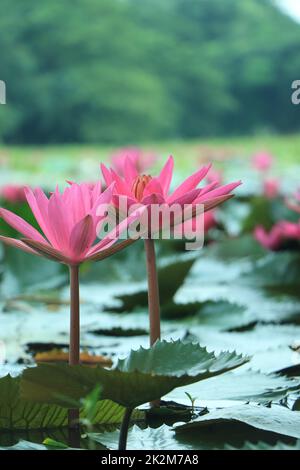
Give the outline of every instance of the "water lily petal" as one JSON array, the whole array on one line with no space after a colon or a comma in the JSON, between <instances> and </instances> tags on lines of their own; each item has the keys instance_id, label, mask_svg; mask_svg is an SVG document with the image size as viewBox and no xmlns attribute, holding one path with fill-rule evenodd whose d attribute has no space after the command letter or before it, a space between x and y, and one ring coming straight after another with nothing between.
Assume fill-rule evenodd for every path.
<instances>
[{"instance_id":1,"label":"water lily petal","mask_svg":"<svg viewBox=\"0 0 300 470\"><path fill-rule=\"evenodd\" d=\"M0 210L0 217L2 217L8 225L9 225L26 237L39 241L43 243L47 243L43 236L33 227L23 219L17 215L10 211L2 208Z\"/></svg>"}]
</instances>

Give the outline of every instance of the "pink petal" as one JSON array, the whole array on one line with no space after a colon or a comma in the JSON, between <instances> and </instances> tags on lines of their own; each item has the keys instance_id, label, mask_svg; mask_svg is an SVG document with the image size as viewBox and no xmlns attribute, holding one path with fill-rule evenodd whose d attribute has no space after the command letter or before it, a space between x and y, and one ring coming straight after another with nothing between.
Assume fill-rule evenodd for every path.
<instances>
[{"instance_id":1,"label":"pink petal","mask_svg":"<svg viewBox=\"0 0 300 470\"><path fill-rule=\"evenodd\" d=\"M203 202L207 199L212 199L216 197L222 196L227 194L234 190L237 187L242 184L241 181L231 183L220 187L211 191L206 193L205 196L201 194L200 195L196 202L199 203Z\"/></svg>"},{"instance_id":2,"label":"pink petal","mask_svg":"<svg viewBox=\"0 0 300 470\"><path fill-rule=\"evenodd\" d=\"M204 179L211 167L211 165L209 165L209 166L201 168L200 170L192 175L183 182L173 193L169 198L167 202L170 203L177 199L184 194L189 191L196 188L200 182Z\"/></svg>"},{"instance_id":3,"label":"pink petal","mask_svg":"<svg viewBox=\"0 0 300 470\"><path fill-rule=\"evenodd\" d=\"M94 262L103 260L128 247L137 241L138 240L132 239L128 239L114 244L108 248L99 251L94 254L90 255L85 258L85 261L94 261Z\"/></svg>"},{"instance_id":4,"label":"pink petal","mask_svg":"<svg viewBox=\"0 0 300 470\"><path fill-rule=\"evenodd\" d=\"M152 178L147 184L143 192L143 197L149 196L154 193L160 194L163 198L164 200L164 192L160 182L158 178Z\"/></svg>"},{"instance_id":5,"label":"pink petal","mask_svg":"<svg viewBox=\"0 0 300 470\"><path fill-rule=\"evenodd\" d=\"M137 204L137 200L132 197L127 197L126 195L120 194L122 195L115 194L114 196L113 194L112 201L113 205L121 211L121 214L126 215L128 213L128 210L132 205ZM123 206L124 207L126 206L126 214L122 210ZM124 203L126 202L126 205Z\"/></svg>"},{"instance_id":6,"label":"pink petal","mask_svg":"<svg viewBox=\"0 0 300 470\"><path fill-rule=\"evenodd\" d=\"M88 253L89 257L112 245L118 241L121 237L130 224L137 220L138 218L142 216L146 209L145 207L141 207L136 210L130 215L116 226L109 234L105 236L102 240L92 247Z\"/></svg>"},{"instance_id":7,"label":"pink petal","mask_svg":"<svg viewBox=\"0 0 300 470\"><path fill-rule=\"evenodd\" d=\"M158 179L163 190L164 195L167 196L169 191L171 182L172 180L174 164L174 160L172 156L170 156L159 176Z\"/></svg>"},{"instance_id":8,"label":"pink petal","mask_svg":"<svg viewBox=\"0 0 300 470\"><path fill-rule=\"evenodd\" d=\"M226 201L230 199L235 195L232 194L227 194L229 195L219 196L212 199L208 199L204 201L199 203L204 205L204 212L206 212L213 209L221 204ZM198 204L198 202L195 203Z\"/></svg>"},{"instance_id":9,"label":"pink petal","mask_svg":"<svg viewBox=\"0 0 300 470\"><path fill-rule=\"evenodd\" d=\"M29 239L22 239L21 241L27 246L32 249L40 255L53 261L60 262L66 264L70 264L70 260L59 251L55 249L49 245L46 245L37 241Z\"/></svg>"},{"instance_id":10,"label":"pink petal","mask_svg":"<svg viewBox=\"0 0 300 470\"><path fill-rule=\"evenodd\" d=\"M111 175L111 170L110 170L102 163L100 166L102 173L104 179L107 186L110 186L112 184L113 180L112 173Z\"/></svg>"},{"instance_id":11,"label":"pink petal","mask_svg":"<svg viewBox=\"0 0 300 470\"><path fill-rule=\"evenodd\" d=\"M28 186L25 190L25 194L29 205L31 209L33 214L46 237L51 244L55 243L51 228L48 224L48 208L49 200L41 189L37 188L34 193Z\"/></svg>"},{"instance_id":12,"label":"pink petal","mask_svg":"<svg viewBox=\"0 0 300 470\"><path fill-rule=\"evenodd\" d=\"M102 185L100 179L95 185L92 191L92 204L94 204L97 200L100 195L101 195L102 189Z\"/></svg>"},{"instance_id":13,"label":"pink petal","mask_svg":"<svg viewBox=\"0 0 300 470\"><path fill-rule=\"evenodd\" d=\"M219 182L218 181L214 181L212 182L206 186L202 188L201 189L200 195L202 196L212 190L216 188L219 184Z\"/></svg>"},{"instance_id":14,"label":"pink petal","mask_svg":"<svg viewBox=\"0 0 300 470\"><path fill-rule=\"evenodd\" d=\"M96 237L96 231L94 222L92 216L88 215L86 217L76 224L71 233L69 243L72 254L76 259L82 259L91 246L94 241Z\"/></svg>"},{"instance_id":15,"label":"pink petal","mask_svg":"<svg viewBox=\"0 0 300 470\"><path fill-rule=\"evenodd\" d=\"M164 197L161 194L157 193L153 193L148 196L147 196L142 199L141 203L146 206L153 205L153 204L158 205L163 204L165 201Z\"/></svg>"},{"instance_id":16,"label":"pink petal","mask_svg":"<svg viewBox=\"0 0 300 470\"><path fill-rule=\"evenodd\" d=\"M20 240L15 239L7 237L1 236L0 237L0 241L7 245L21 250L27 253L33 254L37 256L41 256L41 254L35 251L31 248L25 244Z\"/></svg>"},{"instance_id":17,"label":"pink petal","mask_svg":"<svg viewBox=\"0 0 300 470\"><path fill-rule=\"evenodd\" d=\"M199 195L201 193L201 189L199 188L200 189L195 189L191 191L188 192L172 202L172 206L174 204L185 205L192 204Z\"/></svg>"},{"instance_id":18,"label":"pink petal","mask_svg":"<svg viewBox=\"0 0 300 470\"><path fill-rule=\"evenodd\" d=\"M113 170L111 170L112 178L113 176L113 181L115 181L115 188L117 193L126 195L130 197L132 197L131 187L128 187L131 185L126 184L126 182Z\"/></svg>"},{"instance_id":19,"label":"pink petal","mask_svg":"<svg viewBox=\"0 0 300 470\"><path fill-rule=\"evenodd\" d=\"M47 242L37 230L29 224L23 219L10 211L9 211L5 209L0 209L0 217L1 217L12 227L16 230L18 231L26 237L45 243L47 243Z\"/></svg>"},{"instance_id":20,"label":"pink petal","mask_svg":"<svg viewBox=\"0 0 300 470\"><path fill-rule=\"evenodd\" d=\"M51 225L52 231L55 238L57 247L59 251L67 253L69 244L69 239L71 228L68 221L66 217L65 211L63 209L61 200L59 196L55 192L51 197L49 201L48 214ZM74 188L74 186L71 187Z\"/></svg>"}]
</instances>

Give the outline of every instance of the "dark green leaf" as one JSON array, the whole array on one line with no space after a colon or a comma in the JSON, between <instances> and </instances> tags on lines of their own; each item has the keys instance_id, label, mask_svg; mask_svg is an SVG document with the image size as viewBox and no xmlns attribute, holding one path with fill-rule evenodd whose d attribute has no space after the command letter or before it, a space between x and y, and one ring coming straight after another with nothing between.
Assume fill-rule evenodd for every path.
<instances>
[{"instance_id":1,"label":"dark green leaf","mask_svg":"<svg viewBox=\"0 0 300 470\"><path fill-rule=\"evenodd\" d=\"M0 429L12 430L33 429L46 429L62 427L67 425L67 409L54 405L49 405L24 401L19 395L19 389L20 379L7 376L0 379ZM120 406L107 400L98 402L93 417L93 424L113 424L120 423L123 417L124 409ZM82 411L80 415L83 420L86 416L86 412Z\"/></svg>"},{"instance_id":2,"label":"dark green leaf","mask_svg":"<svg viewBox=\"0 0 300 470\"><path fill-rule=\"evenodd\" d=\"M156 343L151 349L141 348L133 352L125 359L119 361L115 369L109 370L100 367L92 368L81 366L70 367L67 365L41 364L36 368L26 369L23 374L21 387L23 397L29 400L46 403L50 403L68 406L67 397L78 400L87 395L99 383L102 388L101 395L103 399L110 399L124 406L134 408L144 403L157 399L177 387L186 385L215 376L236 368L247 362L248 358L232 352L224 352L217 356L196 344L186 343L179 341L169 342L164 341Z\"/></svg>"}]
</instances>

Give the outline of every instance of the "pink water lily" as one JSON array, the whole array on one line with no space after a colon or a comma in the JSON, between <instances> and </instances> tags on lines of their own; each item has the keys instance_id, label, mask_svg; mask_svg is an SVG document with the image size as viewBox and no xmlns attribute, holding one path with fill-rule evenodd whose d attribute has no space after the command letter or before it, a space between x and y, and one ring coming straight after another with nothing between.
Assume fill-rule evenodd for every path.
<instances>
[{"instance_id":1,"label":"pink water lily","mask_svg":"<svg viewBox=\"0 0 300 470\"><path fill-rule=\"evenodd\" d=\"M199 189L199 184L204 181L209 172L211 165L203 167L189 177L173 191L170 190L172 181L174 166L174 158L170 156L160 173L157 177L140 173L130 158L124 160L121 177L114 169L108 169L105 165L101 165L102 172L106 185L115 184L114 189L113 201L118 210L122 213L124 199L126 202L126 211L136 205L141 206L147 209L149 230L145 239L145 248L148 279L148 298L150 329L150 346L161 338L160 319L160 311L159 290L154 239L153 235L164 228L161 219L153 221L152 210L155 205L167 209L175 206L183 209L180 219L174 218L170 225L177 230L185 225L192 227L194 220L199 216L198 205L202 205L205 212L212 209L233 196L231 192L240 185L240 181L219 187L219 181L215 180ZM190 214L186 219L184 212L187 206L191 209ZM159 400L151 405L159 406Z\"/></svg>"},{"instance_id":2,"label":"pink water lily","mask_svg":"<svg viewBox=\"0 0 300 470\"><path fill-rule=\"evenodd\" d=\"M55 261L63 263L69 266L70 276L70 335L69 362L71 366L80 364L80 307L79 284L79 267L82 262L91 260L98 261L103 259L126 247L134 241L129 239L117 244L116 234L121 234L133 220L140 215L136 212L123 221L111 232L101 240L97 241L97 234L100 223L105 221L105 216L98 216L98 209L102 206L108 206L111 202L114 187L114 183L102 193L100 182L93 186L89 184L78 184L72 183L61 194L58 189L48 197L41 189L32 190L26 187L25 193L28 203L40 228L39 231L13 212L0 208L0 216L11 226L22 234L25 238L20 240L1 236L0 240L4 243L29 253L45 257ZM79 409L69 409L69 427L78 427L79 419Z\"/></svg>"},{"instance_id":3,"label":"pink water lily","mask_svg":"<svg viewBox=\"0 0 300 470\"><path fill-rule=\"evenodd\" d=\"M280 181L276 178L266 178L263 182L263 191L265 196L269 199L273 199L277 197L279 195L280 191Z\"/></svg>"},{"instance_id":4,"label":"pink water lily","mask_svg":"<svg viewBox=\"0 0 300 470\"><path fill-rule=\"evenodd\" d=\"M283 235L286 239L297 240L299 240L300 242L300 219L299 221L295 223L286 221L283 221L281 224Z\"/></svg>"},{"instance_id":5,"label":"pink water lily","mask_svg":"<svg viewBox=\"0 0 300 470\"><path fill-rule=\"evenodd\" d=\"M270 153L266 152L259 152L253 156L252 161L253 166L256 170L264 172L268 170L272 167L273 163L273 157Z\"/></svg>"},{"instance_id":6,"label":"pink water lily","mask_svg":"<svg viewBox=\"0 0 300 470\"><path fill-rule=\"evenodd\" d=\"M113 169L108 169L105 165L101 165L102 172L107 186L115 182L113 201L118 207L121 198L126 198L129 207L134 204L140 204L146 206L150 206L153 204L165 204L169 206L176 204L181 206L203 204L205 212L217 206L226 200L232 197L231 192L242 183L240 181L220 186L218 181L214 181L201 188L197 187L205 179L212 165L205 166L189 177L179 186L172 192L170 190L173 174L174 165L173 156L169 158L159 175L155 177L139 174L137 169L129 158L125 159L123 168L124 178L120 177Z\"/></svg>"},{"instance_id":7,"label":"pink water lily","mask_svg":"<svg viewBox=\"0 0 300 470\"><path fill-rule=\"evenodd\" d=\"M257 226L254 231L254 238L265 248L273 251L278 250L281 246L284 240L284 236L281 223L277 223L279 224L275 224L269 232L261 225Z\"/></svg>"},{"instance_id":8,"label":"pink water lily","mask_svg":"<svg viewBox=\"0 0 300 470\"><path fill-rule=\"evenodd\" d=\"M3 186L0 190L0 196L5 200L8 202L13 203L19 203L26 202L25 190L25 186L13 184Z\"/></svg>"},{"instance_id":9,"label":"pink water lily","mask_svg":"<svg viewBox=\"0 0 300 470\"><path fill-rule=\"evenodd\" d=\"M129 158L133 165L139 173L143 173L147 170L152 167L155 162L156 162L157 158L155 154L150 152L143 152L140 148L136 147L125 148L120 150L115 154L111 158L112 162L112 166L116 172L120 176L124 176L124 164L126 159Z\"/></svg>"},{"instance_id":10,"label":"pink water lily","mask_svg":"<svg viewBox=\"0 0 300 470\"><path fill-rule=\"evenodd\" d=\"M41 189L33 190L29 188L25 188L25 194L29 205L41 230L39 231L13 212L0 208L0 217L21 234L25 237L20 240L0 236L0 240L4 243L33 254L43 256L68 265L78 265L85 261L101 259L109 254L109 249L119 240L109 234L98 242L96 232L102 219L97 214L97 207L111 203L113 191L113 184L102 193L100 182L93 187L87 184L72 184L61 193L57 190L48 197ZM121 223L116 233L121 233L137 215L133 215Z\"/></svg>"},{"instance_id":11,"label":"pink water lily","mask_svg":"<svg viewBox=\"0 0 300 470\"><path fill-rule=\"evenodd\" d=\"M269 232L262 226L257 226L254 231L254 236L257 241L265 248L269 250L275 251L279 249L286 241L293 240L300 241L300 219L298 223L295 223L283 220L278 222L273 226Z\"/></svg>"}]
</instances>

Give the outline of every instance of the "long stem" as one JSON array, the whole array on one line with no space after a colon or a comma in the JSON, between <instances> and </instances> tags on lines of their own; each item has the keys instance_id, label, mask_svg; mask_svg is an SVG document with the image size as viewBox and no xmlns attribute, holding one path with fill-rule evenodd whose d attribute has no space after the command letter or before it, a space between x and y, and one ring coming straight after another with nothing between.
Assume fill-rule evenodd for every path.
<instances>
[{"instance_id":1,"label":"long stem","mask_svg":"<svg viewBox=\"0 0 300 470\"><path fill-rule=\"evenodd\" d=\"M129 427L131 415L134 409L130 408L126 408L122 422L119 439L119 450L126 450L127 444L127 440Z\"/></svg>"},{"instance_id":2,"label":"long stem","mask_svg":"<svg viewBox=\"0 0 300 470\"><path fill-rule=\"evenodd\" d=\"M160 313L160 304L159 287L157 269L156 264L156 260L155 247L154 240L150 239L145 239L146 262L147 266L148 282L148 307L149 311L150 331L150 346L153 346L157 340L160 340L161 336ZM160 406L160 398L150 403L150 405L152 408Z\"/></svg>"},{"instance_id":3,"label":"long stem","mask_svg":"<svg viewBox=\"0 0 300 470\"><path fill-rule=\"evenodd\" d=\"M76 266L70 266L70 299L71 303L70 310L70 338L69 361L69 365L78 365L80 360L80 309L79 286L79 266L75 265Z\"/></svg>"},{"instance_id":4,"label":"long stem","mask_svg":"<svg viewBox=\"0 0 300 470\"><path fill-rule=\"evenodd\" d=\"M69 352L69 365L72 366L80 364L80 307L79 284L79 265L71 265L70 268L70 329ZM68 420L69 428L75 429L79 427L79 409L69 409L68 414Z\"/></svg>"},{"instance_id":5,"label":"long stem","mask_svg":"<svg viewBox=\"0 0 300 470\"><path fill-rule=\"evenodd\" d=\"M149 310L150 330L150 346L153 346L154 343L161 338L160 317L160 304L159 291L158 278L156 264L156 258L154 240L146 239L145 241L146 261L147 265L148 283L148 306Z\"/></svg>"}]
</instances>

